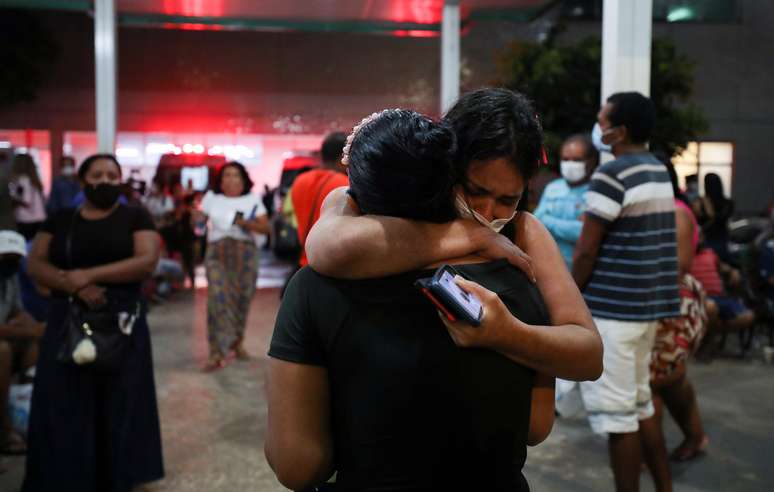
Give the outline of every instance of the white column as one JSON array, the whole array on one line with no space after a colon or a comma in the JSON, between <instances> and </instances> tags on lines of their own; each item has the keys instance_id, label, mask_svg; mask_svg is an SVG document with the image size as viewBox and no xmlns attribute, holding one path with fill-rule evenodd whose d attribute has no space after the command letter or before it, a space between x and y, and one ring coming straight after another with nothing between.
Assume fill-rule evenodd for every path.
<instances>
[{"instance_id":1,"label":"white column","mask_svg":"<svg viewBox=\"0 0 774 492\"><path fill-rule=\"evenodd\" d=\"M603 0L602 70L601 98L603 103L613 93L625 91L637 91L648 97L650 93L651 41L652 21L652 0Z\"/></svg>"},{"instance_id":2,"label":"white column","mask_svg":"<svg viewBox=\"0 0 774 492\"><path fill-rule=\"evenodd\" d=\"M441 94L440 107L442 115L450 108L459 96L460 76L460 13L459 0L444 0L441 40Z\"/></svg>"},{"instance_id":3,"label":"white column","mask_svg":"<svg viewBox=\"0 0 774 492\"><path fill-rule=\"evenodd\" d=\"M98 152L113 153L115 148L117 120L117 48L115 0L95 0L94 4L95 8L95 73L96 95L96 121Z\"/></svg>"}]
</instances>

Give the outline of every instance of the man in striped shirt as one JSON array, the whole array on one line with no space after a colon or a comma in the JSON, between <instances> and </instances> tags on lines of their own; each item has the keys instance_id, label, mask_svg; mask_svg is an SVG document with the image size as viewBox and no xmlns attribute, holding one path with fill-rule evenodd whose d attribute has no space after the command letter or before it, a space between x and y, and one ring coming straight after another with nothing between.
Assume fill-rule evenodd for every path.
<instances>
[{"instance_id":1,"label":"man in striped shirt","mask_svg":"<svg viewBox=\"0 0 774 492\"><path fill-rule=\"evenodd\" d=\"M604 350L604 371L599 380L581 384L581 391L593 431L609 434L610 459L618 491L638 490L642 445L658 491L671 491L671 481L660 424L655 420L649 384L649 362L658 320L679 315L678 272L676 242L674 197L666 167L647 151L647 143L655 123L655 111L651 101L637 92L613 94L602 107L592 137L600 151L612 152L616 160L601 165L593 176L586 198L586 211L581 236L576 246L572 273L583 293L603 340Z\"/></svg>"}]
</instances>

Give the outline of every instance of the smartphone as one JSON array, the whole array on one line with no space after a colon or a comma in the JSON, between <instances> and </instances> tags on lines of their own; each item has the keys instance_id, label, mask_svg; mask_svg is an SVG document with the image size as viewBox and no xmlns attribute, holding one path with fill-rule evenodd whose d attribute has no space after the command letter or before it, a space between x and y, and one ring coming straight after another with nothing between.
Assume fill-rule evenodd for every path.
<instances>
[{"instance_id":1,"label":"smartphone","mask_svg":"<svg viewBox=\"0 0 774 492\"><path fill-rule=\"evenodd\" d=\"M480 301L475 295L464 290L455 283L455 276L459 274L456 269L448 265L442 265L431 278L419 279L415 284L428 299L433 302L446 318L450 321L462 320L474 326L479 326L483 315L483 307Z\"/></svg>"},{"instance_id":2,"label":"smartphone","mask_svg":"<svg viewBox=\"0 0 774 492\"><path fill-rule=\"evenodd\" d=\"M232 225L236 225L239 220L244 218L244 213L240 211L237 211L233 220Z\"/></svg>"}]
</instances>

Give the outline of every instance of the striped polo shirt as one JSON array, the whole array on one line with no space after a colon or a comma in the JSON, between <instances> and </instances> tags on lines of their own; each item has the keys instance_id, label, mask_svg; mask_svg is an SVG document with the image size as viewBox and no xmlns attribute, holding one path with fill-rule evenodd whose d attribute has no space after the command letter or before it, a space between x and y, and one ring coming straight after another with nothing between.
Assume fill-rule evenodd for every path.
<instances>
[{"instance_id":1,"label":"striped polo shirt","mask_svg":"<svg viewBox=\"0 0 774 492\"><path fill-rule=\"evenodd\" d=\"M583 294L593 316L605 319L629 321L652 321L678 315L680 311L674 198L669 175L665 166L649 153L622 156L599 167L593 176L586 197L587 214L607 225L607 232L600 247L592 274Z\"/></svg>"}]
</instances>

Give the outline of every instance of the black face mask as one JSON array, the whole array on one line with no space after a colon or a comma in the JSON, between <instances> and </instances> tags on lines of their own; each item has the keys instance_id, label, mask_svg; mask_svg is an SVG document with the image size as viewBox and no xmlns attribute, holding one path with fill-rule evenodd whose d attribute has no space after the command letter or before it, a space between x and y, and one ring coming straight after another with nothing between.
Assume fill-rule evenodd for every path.
<instances>
[{"instance_id":1,"label":"black face mask","mask_svg":"<svg viewBox=\"0 0 774 492\"><path fill-rule=\"evenodd\" d=\"M8 258L0 260L0 278L6 279L17 274L20 266L20 260L17 258Z\"/></svg>"},{"instance_id":2,"label":"black face mask","mask_svg":"<svg viewBox=\"0 0 774 492\"><path fill-rule=\"evenodd\" d=\"M84 193L87 199L97 208L105 210L110 209L115 204L119 197L121 192L121 186L108 183L100 183L96 185L90 184L86 184L84 188Z\"/></svg>"}]
</instances>

